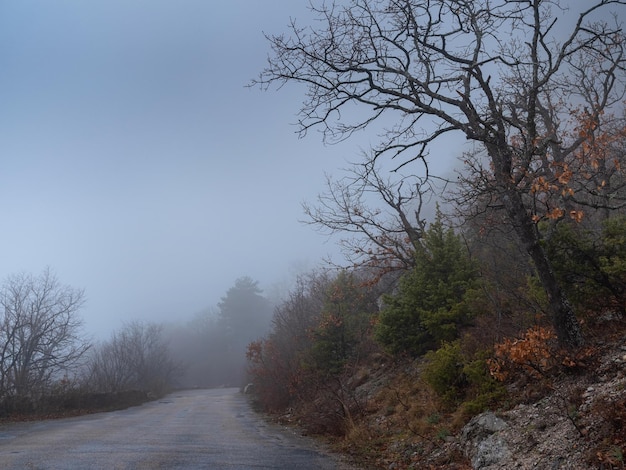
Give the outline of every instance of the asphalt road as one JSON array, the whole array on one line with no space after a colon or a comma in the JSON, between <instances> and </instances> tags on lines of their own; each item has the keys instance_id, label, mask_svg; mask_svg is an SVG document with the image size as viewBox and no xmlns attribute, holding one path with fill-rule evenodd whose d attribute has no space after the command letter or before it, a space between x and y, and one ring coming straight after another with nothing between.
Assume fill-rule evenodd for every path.
<instances>
[{"instance_id":1,"label":"asphalt road","mask_svg":"<svg viewBox=\"0 0 626 470\"><path fill-rule=\"evenodd\" d=\"M311 440L298 435L292 430L266 422L251 410L245 397L235 389L216 389L178 392L158 401L121 411L55 420L26 423L15 423L0 425L0 469L61 469L65 470L106 469L286 469L350 469Z\"/></svg>"}]
</instances>

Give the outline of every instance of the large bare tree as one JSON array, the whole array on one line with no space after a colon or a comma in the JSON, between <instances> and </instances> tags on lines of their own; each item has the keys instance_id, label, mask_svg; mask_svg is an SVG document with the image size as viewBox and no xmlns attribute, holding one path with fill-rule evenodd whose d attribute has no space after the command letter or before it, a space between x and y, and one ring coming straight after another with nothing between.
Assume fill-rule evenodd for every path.
<instances>
[{"instance_id":1,"label":"large bare tree","mask_svg":"<svg viewBox=\"0 0 626 470\"><path fill-rule=\"evenodd\" d=\"M82 321L78 313L84 302L84 291L61 284L53 273L47 268L38 276L27 274L18 274L9 276L0 290L0 323L0 393L4 398L9 397L31 398L39 396L50 384L51 380L77 366L77 362L90 346L81 335Z\"/></svg>"},{"instance_id":2,"label":"large bare tree","mask_svg":"<svg viewBox=\"0 0 626 470\"><path fill-rule=\"evenodd\" d=\"M273 52L255 84L265 87L296 81L308 87L298 121L302 135L313 128L321 128L327 140L341 140L377 121L387 125L372 153L373 160L389 154L400 166L419 160L428 161L431 148L455 131L485 151L496 196L532 261L549 300L553 323L561 343L574 346L583 342L578 321L557 280L542 246L534 208L523 197L535 184L529 180L537 167L552 168L556 177L563 176L552 162L563 162L585 149L612 118L610 111L623 99L624 35L616 15L609 14L612 9L623 9L624 0L600 0L577 3L580 12L569 12L555 0L347 0L343 2L311 2L311 8L318 20L310 27L291 22L289 34L268 36ZM587 123L581 133L573 116Z\"/></svg>"}]
</instances>

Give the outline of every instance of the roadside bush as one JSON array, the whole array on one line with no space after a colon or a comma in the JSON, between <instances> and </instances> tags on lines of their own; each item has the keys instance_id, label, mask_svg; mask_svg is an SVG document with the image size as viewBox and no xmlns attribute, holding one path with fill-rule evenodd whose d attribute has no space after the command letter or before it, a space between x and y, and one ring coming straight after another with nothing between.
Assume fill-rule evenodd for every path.
<instances>
[{"instance_id":1,"label":"roadside bush","mask_svg":"<svg viewBox=\"0 0 626 470\"><path fill-rule=\"evenodd\" d=\"M256 402L266 410L274 411L286 408L295 394L297 386L298 371L289 362L289 358L282 355L272 339L253 341L248 346L246 357L248 361L248 374L254 386L253 394Z\"/></svg>"},{"instance_id":2,"label":"roadside bush","mask_svg":"<svg viewBox=\"0 0 626 470\"><path fill-rule=\"evenodd\" d=\"M373 316L377 308L374 297L367 295L367 291L352 274L341 272L328 288L318 324L310 332L313 341L306 366L324 376L335 376L341 373L347 362L367 343L366 339L369 335Z\"/></svg>"},{"instance_id":3,"label":"roadside bush","mask_svg":"<svg viewBox=\"0 0 626 470\"><path fill-rule=\"evenodd\" d=\"M248 361L248 378L255 386L255 395L260 405L267 410L278 410L286 407L308 389L315 388L307 384L303 363L310 353L314 339L312 332L318 325L326 300L326 294L333 280L325 273L311 273L299 276L294 287L285 300L275 308L270 332L266 337L253 342L248 345L246 356Z\"/></svg>"}]
</instances>

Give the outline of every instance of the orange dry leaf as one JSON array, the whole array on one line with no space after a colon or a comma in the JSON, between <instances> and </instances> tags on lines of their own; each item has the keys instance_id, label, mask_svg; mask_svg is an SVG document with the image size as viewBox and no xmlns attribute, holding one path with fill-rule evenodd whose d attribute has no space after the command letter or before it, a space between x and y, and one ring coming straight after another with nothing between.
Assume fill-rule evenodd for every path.
<instances>
[{"instance_id":1,"label":"orange dry leaf","mask_svg":"<svg viewBox=\"0 0 626 470\"><path fill-rule=\"evenodd\" d=\"M560 184L567 184L570 180L573 174L574 173L570 170L566 170L559 174L557 178Z\"/></svg>"},{"instance_id":2,"label":"orange dry leaf","mask_svg":"<svg viewBox=\"0 0 626 470\"><path fill-rule=\"evenodd\" d=\"M557 219L561 218L564 214L564 210L560 208L557 207L546 213L546 217L550 218L551 219Z\"/></svg>"},{"instance_id":3,"label":"orange dry leaf","mask_svg":"<svg viewBox=\"0 0 626 470\"><path fill-rule=\"evenodd\" d=\"M570 217L578 223L580 223L582 220L584 215L583 211L579 211L573 210L571 211L570 212Z\"/></svg>"}]
</instances>

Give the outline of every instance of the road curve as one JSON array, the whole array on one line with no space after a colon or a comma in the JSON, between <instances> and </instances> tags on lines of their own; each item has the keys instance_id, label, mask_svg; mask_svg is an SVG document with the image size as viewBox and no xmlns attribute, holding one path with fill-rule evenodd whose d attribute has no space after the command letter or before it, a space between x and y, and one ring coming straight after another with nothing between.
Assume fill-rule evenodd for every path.
<instances>
[{"instance_id":1,"label":"road curve","mask_svg":"<svg viewBox=\"0 0 626 470\"><path fill-rule=\"evenodd\" d=\"M65 470L104 469L150 469L285 469L353 469L316 446L314 442L280 426L267 423L252 411L246 399L235 388L176 392L161 400L125 410L64 419L26 423L0 424L0 469L61 469Z\"/></svg>"}]
</instances>

